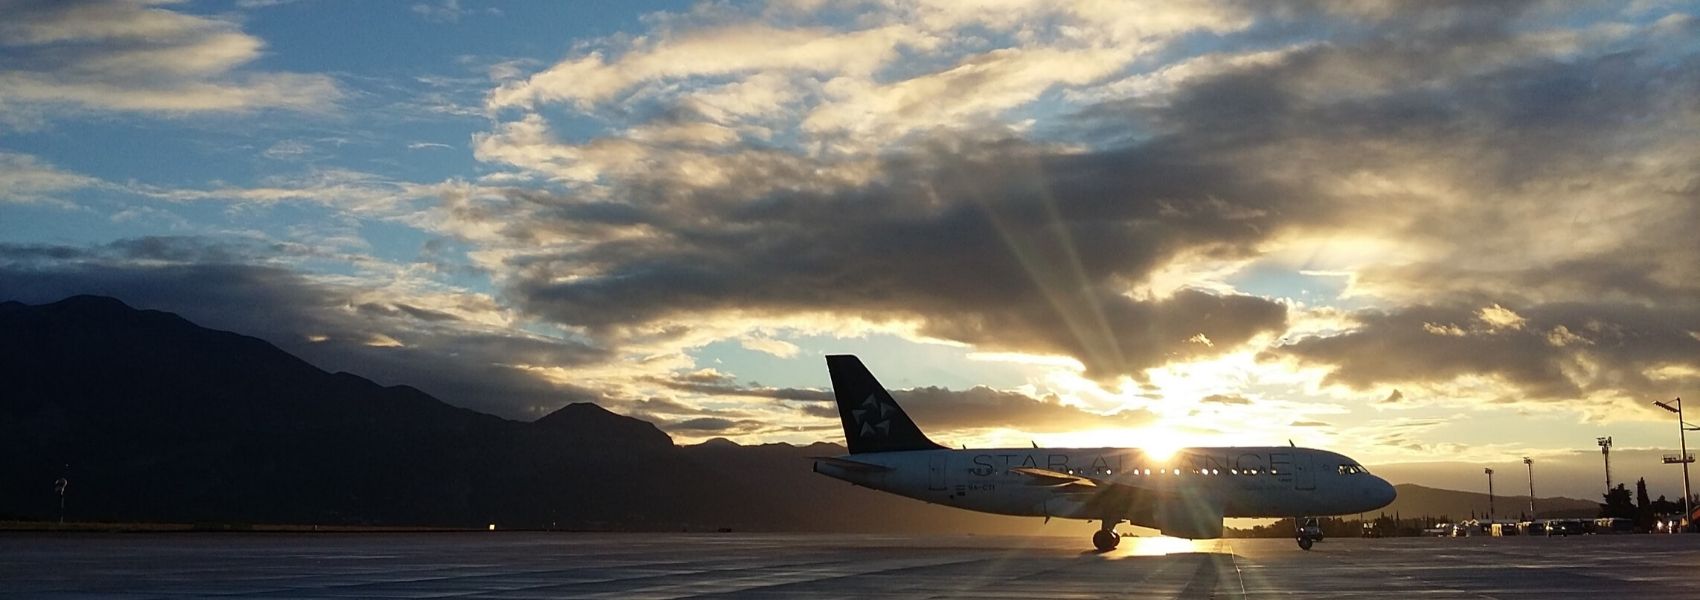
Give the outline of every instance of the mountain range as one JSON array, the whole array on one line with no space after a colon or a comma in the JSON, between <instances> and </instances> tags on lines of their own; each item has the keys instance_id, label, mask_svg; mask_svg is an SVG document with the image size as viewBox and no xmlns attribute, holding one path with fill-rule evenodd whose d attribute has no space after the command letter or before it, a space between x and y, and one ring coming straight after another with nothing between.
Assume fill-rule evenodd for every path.
<instances>
[{"instance_id":1,"label":"mountain range","mask_svg":"<svg viewBox=\"0 0 1700 600\"><path fill-rule=\"evenodd\" d=\"M66 477L66 516L74 520L385 525L473 527L496 522L504 527L615 530L755 530L895 532L1063 533L1084 531L1079 525L1044 525L1041 520L984 515L898 498L812 474L808 457L843 454L836 444L742 446L723 439L682 447L651 423L613 413L591 403L573 403L533 422L515 421L452 406L409 386L382 386L354 374L327 372L254 337L203 328L171 313L137 309L108 297L78 296L48 304L0 303L0 520L47 520L59 514L53 481ZM1400 499L1387 513L1467 516L1483 495L1399 485ZM1547 498L1542 505L1585 512L1592 502ZM1513 509L1526 500L1501 498L1501 506Z\"/></svg>"}]
</instances>

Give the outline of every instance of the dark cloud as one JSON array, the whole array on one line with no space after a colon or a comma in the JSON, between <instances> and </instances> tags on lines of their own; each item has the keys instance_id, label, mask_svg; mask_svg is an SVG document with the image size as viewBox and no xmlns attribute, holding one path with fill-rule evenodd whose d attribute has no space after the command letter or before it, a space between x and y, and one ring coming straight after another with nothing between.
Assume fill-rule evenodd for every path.
<instances>
[{"instance_id":1,"label":"dark cloud","mask_svg":"<svg viewBox=\"0 0 1700 600\"><path fill-rule=\"evenodd\" d=\"M1015 139L1006 132L934 132L886 155L865 183L849 184L817 174L845 166L829 158L775 157L773 148L746 148L714 156L725 186L685 180L673 168L605 178L594 199L517 190L509 200L537 217L506 224L515 241L569 237L583 242L561 252L528 253L513 259L505 290L521 308L548 319L605 333L638 324L679 323L717 312L752 314L824 313L917 323L921 334L991 349L1073 355L1094 378L1131 374L1172 361L1211 356L1287 326L1287 306L1261 297L1186 290L1162 297L1137 293L1158 269L1181 257L1249 259L1283 236L1340 234L1395 239L1431 254L1389 271L1371 264L1364 283L1415 284L1414 272L1440 281L1469 270L1458 282L1565 281L1564 265L1526 260L1529 247L1556 243L1534 215L1556 208L1579 216L1613 205L1626 171L1673 155L1655 145L1696 122L1700 62L1692 52L1672 54L1658 40L1684 40L1693 19L1651 27L1643 37L1613 40L1608 32L1541 35L1524 3L1412 5L1279 5L1268 8L1267 22L1230 41L1310 41L1320 20L1350 21L1337 39L1183 81L1171 95L1087 106L1071 122L1047 123L1048 136L1105 143L1083 149ZM1691 153L1662 168L1666 183L1648 183L1648 192L1686 203L1649 222L1675 242L1660 250L1632 240L1594 267L1597 282L1641 294L1690 285L1699 242L1674 230L1696 221L1696 159ZM1630 255L1655 263L1652 276L1625 275ZM1563 183L1558 200L1530 191Z\"/></svg>"},{"instance_id":2,"label":"dark cloud","mask_svg":"<svg viewBox=\"0 0 1700 600\"><path fill-rule=\"evenodd\" d=\"M1637 304L1591 303L1555 303L1512 308L1522 320L1514 326L1495 325L1483 319L1483 306L1415 306L1389 312L1365 311L1357 316L1361 326L1343 334L1302 339L1273 349L1268 356L1295 357L1303 362L1332 367L1326 381L1366 390L1388 384L1446 382L1466 376L1490 376L1512 384L1520 395L1503 399L1575 400L1596 392L1611 392L1636 398L1655 398L1679 395L1700 383L1693 371L1673 371L1658 377L1661 368L1673 365L1692 367L1700 363L1700 305L1655 307ZM1404 397L1396 392L1388 401Z\"/></svg>"},{"instance_id":3,"label":"dark cloud","mask_svg":"<svg viewBox=\"0 0 1700 600\"><path fill-rule=\"evenodd\" d=\"M1035 432L1052 432L1140 426L1155 422L1155 415L1146 410L1128 410L1102 415L1061 403L1055 396L1036 398L1019 393L977 386L966 390L952 390L935 387L925 387L892 392L909 415L922 427L942 430L1002 427Z\"/></svg>"},{"instance_id":4,"label":"dark cloud","mask_svg":"<svg viewBox=\"0 0 1700 600\"><path fill-rule=\"evenodd\" d=\"M0 245L0 298L43 304L76 294L109 295L137 307L175 312L202 326L256 336L328 370L350 372L387 384L410 384L451 403L514 418L532 419L571 401L596 400L600 394L575 387L550 383L510 365L569 366L604 360L608 352L586 343L533 337L466 326L448 315L399 302L355 303L354 298L365 290L315 281L287 268L239 261L256 261L274 248L183 238L145 238L89 248ZM372 341L385 338L402 343L399 347L373 346Z\"/></svg>"},{"instance_id":5,"label":"dark cloud","mask_svg":"<svg viewBox=\"0 0 1700 600\"><path fill-rule=\"evenodd\" d=\"M694 432L722 432L739 427L739 422L728 419L713 417L698 417L668 424L668 430Z\"/></svg>"},{"instance_id":6,"label":"dark cloud","mask_svg":"<svg viewBox=\"0 0 1700 600\"><path fill-rule=\"evenodd\" d=\"M1242 396L1234 395L1215 394L1203 398L1198 401L1202 403L1228 405L1248 405L1253 403L1250 400Z\"/></svg>"},{"instance_id":7,"label":"dark cloud","mask_svg":"<svg viewBox=\"0 0 1700 600\"><path fill-rule=\"evenodd\" d=\"M1267 235L1288 190L1281 183L1247 179L1229 165L1155 145L1083 155L1064 153L1019 141L989 140L968 149L928 148L888 162L881 180L864 188L776 192L753 200L725 190L657 189L633 183L618 208L526 193L526 201L552 205L514 234L529 239L545 232L582 234L594 224L642 229L646 235L609 235L558 254L531 254L511 260L508 294L524 308L562 323L606 330L727 311L761 314L808 312L856 315L878 321L919 320L923 334L999 349L1077 356L1096 377L1131 373L1175 358L1210 355L1286 325L1286 307L1262 298L1187 290L1164 298L1135 298L1129 290L1175 253L1201 251L1226 257L1246 255Z\"/></svg>"},{"instance_id":8,"label":"dark cloud","mask_svg":"<svg viewBox=\"0 0 1700 600\"><path fill-rule=\"evenodd\" d=\"M834 400L830 391L801 388L780 388L753 386L741 386L735 383L728 374L697 372L675 375L668 378L648 378L647 381L658 383L677 390L712 396L734 396L796 401L826 402Z\"/></svg>"},{"instance_id":9,"label":"dark cloud","mask_svg":"<svg viewBox=\"0 0 1700 600\"><path fill-rule=\"evenodd\" d=\"M645 399L623 401L616 398L604 403L622 413L651 422L666 432L693 437L700 437L705 435L736 436L802 432L815 433L823 437L831 437L838 429L835 413L808 416L820 417L799 423L794 414L775 414L771 411L708 408L693 406L666 398L653 397Z\"/></svg>"},{"instance_id":10,"label":"dark cloud","mask_svg":"<svg viewBox=\"0 0 1700 600\"><path fill-rule=\"evenodd\" d=\"M1693 17L1675 16L1625 37L1531 33L1520 7L1432 7L1423 2L1361 16L1375 25L1361 37L1305 47L1272 62L1234 69L1190 83L1159 109L1126 108L1166 131L1189 136L1180 145L1220 157L1236 156L1243 169L1313 181L1312 203L1288 203L1280 225L1290 230L1384 237L1413 251L1395 264L1369 264L1353 282L1382 308L1358 312L1356 329L1289 342L1268 353L1334 369L1327 381L1362 390L1406 382L1436 383L1484 375L1509 384L1500 400L1665 397L1700 383L1687 369L1700 368L1700 283L1700 240L1690 232L1700 217L1700 158L1689 141L1700 133L1700 55L1689 41L1698 30ZM1491 328L1476 313L1495 304L1511 308L1528 320L1521 328ZM1107 120L1102 107L1091 122Z\"/></svg>"},{"instance_id":11,"label":"dark cloud","mask_svg":"<svg viewBox=\"0 0 1700 600\"><path fill-rule=\"evenodd\" d=\"M913 419L926 430L943 432L966 429L1007 428L1041 432L1120 427L1137 427L1154 421L1155 415L1143 410L1132 410L1102 415L1064 404L1055 396L1036 398L1017 392L1002 391L981 386L963 390L928 387L892 391L893 395ZM676 389L709 396L744 398L768 398L798 407L805 415L837 423L838 415L833 394L830 390L752 387L740 386L721 374L699 372L677 375L673 378L651 380Z\"/></svg>"},{"instance_id":12,"label":"dark cloud","mask_svg":"<svg viewBox=\"0 0 1700 600\"><path fill-rule=\"evenodd\" d=\"M423 321L456 321L463 320L459 317L445 312L417 307L402 303L388 303L371 302L361 304L355 307L355 311L368 315L388 317L410 316Z\"/></svg>"}]
</instances>

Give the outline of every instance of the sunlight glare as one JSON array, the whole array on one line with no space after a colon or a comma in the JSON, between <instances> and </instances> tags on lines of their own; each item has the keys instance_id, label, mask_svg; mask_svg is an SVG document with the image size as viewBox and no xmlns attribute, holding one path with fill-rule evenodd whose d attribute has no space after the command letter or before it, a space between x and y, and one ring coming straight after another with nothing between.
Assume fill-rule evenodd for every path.
<instances>
[{"instance_id":1,"label":"sunlight glare","mask_svg":"<svg viewBox=\"0 0 1700 600\"><path fill-rule=\"evenodd\" d=\"M1183 435L1171 429L1157 426L1138 428L1120 428L1079 431L1044 437L1047 446L1082 448L1139 448L1151 459L1163 462L1188 445Z\"/></svg>"},{"instance_id":2,"label":"sunlight glare","mask_svg":"<svg viewBox=\"0 0 1700 600\"><path fill-rule=\"evenodd\" d=\"M1153 537L1124 537L1120 543L1124 551L1115 553L1118 557L1153 556L1163 556L1171 554L1200 552L1206 550L1201 544L1209 544L1215 540L1191 540L1158 535Z\"/></svg>"},{"instance_id":3,"label":"sunlight glare","mask_svg":"<svg viewBox=\"0 0 1700 600\"><path fill-rule=\"evenodd\" d=\"M1184 440L1172 430L1152 427L1141 430L1135 440L1134 446L1140 448L1148 459L1161 462L1170 460L1181 448L1186 446Z\"/></svg>"}]
</instances>

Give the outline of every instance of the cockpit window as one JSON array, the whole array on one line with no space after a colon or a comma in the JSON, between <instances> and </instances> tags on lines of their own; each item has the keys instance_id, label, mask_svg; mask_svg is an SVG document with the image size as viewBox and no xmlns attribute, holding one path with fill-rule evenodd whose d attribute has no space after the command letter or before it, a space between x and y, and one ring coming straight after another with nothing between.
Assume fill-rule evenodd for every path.
<instances>
[{"instance_id":1,"label":"cockpit window","mask_svg":"<svg viewBox=\"0 0 1700 600\"><path fill-rule=\"evenodd\" d=\"M1338 466L1338 472L1343 475L1367 474L1369 472L1365 468L1357 464L1342 464Z\"/></svg>"}]
</instances>

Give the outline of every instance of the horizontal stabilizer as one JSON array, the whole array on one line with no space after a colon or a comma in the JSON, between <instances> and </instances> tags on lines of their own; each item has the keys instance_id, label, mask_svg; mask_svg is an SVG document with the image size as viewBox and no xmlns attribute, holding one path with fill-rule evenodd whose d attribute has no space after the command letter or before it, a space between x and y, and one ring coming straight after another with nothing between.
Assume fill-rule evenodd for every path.
<instances>
[{"instance_id":1,"label":"horizontal stabilizer","mask_svg":"<svg viewBox=\"0 0 1700 600\"><path fill-rule=\"evenodd\" d=\"M866 472L879 472L892 470L890 467L834 457L809 457L813 460L826 463L849 471Z\"/></svg>"},{"instance_id":2,"label":"horizontal stabilizer","mask_svg":"<svg viewBox=\"0 0 1700 600\"><path fill-rule=\"evenodd\" d=\"M1025 475L1034 479L1029 485L1074 485L1084 487L1094 487L1098 486L1093 480L1052 470L1029 467L1018 467L1010 469L1010 472Z\"/></svg>"}]
</instances>

